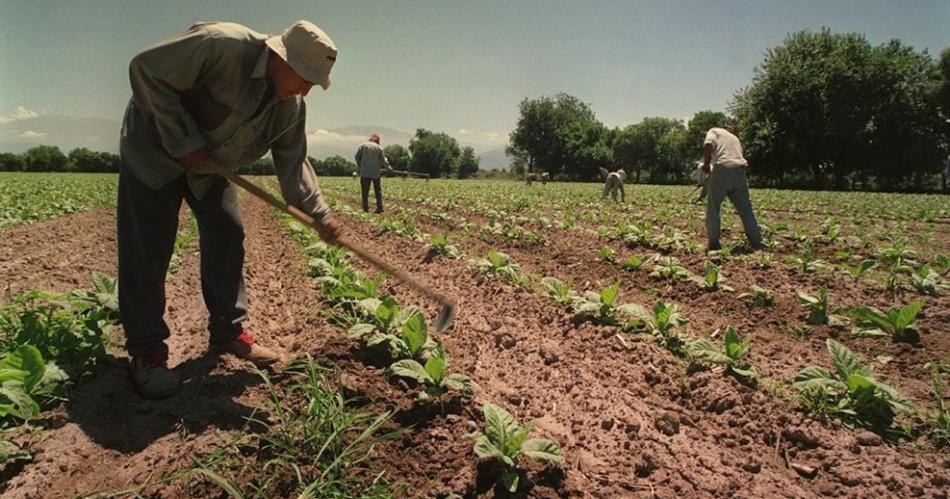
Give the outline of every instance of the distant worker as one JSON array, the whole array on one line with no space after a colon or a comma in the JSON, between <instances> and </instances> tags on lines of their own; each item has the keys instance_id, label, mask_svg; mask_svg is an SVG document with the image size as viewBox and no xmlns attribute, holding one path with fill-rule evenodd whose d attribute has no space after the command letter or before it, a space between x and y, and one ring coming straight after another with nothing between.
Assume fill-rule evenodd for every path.
<instances>
[{"instance_id":1,"label":"distant worker","mask_svg":"<svg viewBox=\"0 0 950 499\"><path fill-rule=\"evenodd\" d=\"M708 250L721 250L720 237L720 209L723 198L727 196L738 212L749 244L755 250L763 249L762 236L753 211L746 175L747 161L743 156L742 146L737 136L732 132L730 127L713 127L706 133L703 149L703 164L700 170L709 175L707 182L708 195L706 217L707 234L709 242Z\"/></svg>"},{"instance_id":2,"label":"distant worker","mask_svg":"<svg viewBox=\"0 0 950 499\"><path fill-rule=\"evenodd\" d=\"M695 178L697 187L701 188L700 193L694 203L699 203L705 201L707 193L707 187L709 175L703 171L703 162L699 161L696 165Z\"/></svg>"},{"instance_id":3,"label":"distant worker","mask_svg":"<svg viewBox=\"0 0 950 499\"><path fill-rule=\"evenodd\" d=\"M618 190L619 191L621 202L625 202L625 194L623 185L625 180L626 174L624 170L620 169L614 172L608 172L605 168L600 168L600 172L605 179L602 198L606 198L609 192L612 199L616 202Z\"/></svg>"},{"instance_id":4,"label":"distant worker","mask_svg":"<svg viewBox=\"0 0 950 499\"><path fill-rule=\"evenodd\" d=\"M535 174L533 173L526 173L525 176L525 182L527 186L531 186L533 182L535 179Z\"/></svg>"},{"instance_id":5,"label":"distant worker","mask_svg":"<svg viewBox=\"0 0 950 499\"><path fill-rule=\"evenodd\" d=\"M381 182L380 178L383 166L388 171L393 171L380 145L380 136L374 132L365 143L360 145L356 153L355 157L359 172L360 180L362 210L368 213L368 197L370 184L372 183L376 201L376 208L375 213L379 214L383 213Z\"/></svg>"},{"instance_id":6,"label":"distant worker","mask_svg":"<svg viewBox=\"0 0 950 499\"><path fill-rule=\"evenodd\" d=\"M541 181L542 185L546 185L550 178L550 176L549 172L543 172L541 175Z\"/></svg>"}]
</instances>

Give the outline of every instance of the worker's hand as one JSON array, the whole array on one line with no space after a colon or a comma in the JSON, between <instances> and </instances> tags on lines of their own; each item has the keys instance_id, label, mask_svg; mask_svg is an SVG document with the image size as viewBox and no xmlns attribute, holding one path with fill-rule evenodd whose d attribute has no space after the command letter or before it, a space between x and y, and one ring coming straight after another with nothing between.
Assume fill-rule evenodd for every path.
<instances>
[{"instance_id":1,"label":"worker's hand","mask_svg":"<svg viewBox=\"0 0 950 499\"><path fill-rule=\"evenodd\" d=\"M212 173L208 166L213 160L208 152L204 149L198 149L185 155L185 156L180 159L186 168L197 173Z\"/></svg>"},{"instance_id":2,"label":"worker's hand","mask_svg":"<svg viewBox=\"0 0 950 499\"><path fill-rule=\"evenodd\" d=\"M331 220L325 224L315 221L314 226L321 238L328 243L333 243L339 238L341 230L338 224L335 221Z\"/></svg>"},{"instance_id":3,"label":"worker's hand","mask_svg":"<svg viewBox=\"0 0 950 499\"><path fill-rule=\"evenodd\" d=\"M704 163L701 168L702 170L705 174L709 174L710 172L710 164L708 163Z\"/></svg>"}]
</instances>

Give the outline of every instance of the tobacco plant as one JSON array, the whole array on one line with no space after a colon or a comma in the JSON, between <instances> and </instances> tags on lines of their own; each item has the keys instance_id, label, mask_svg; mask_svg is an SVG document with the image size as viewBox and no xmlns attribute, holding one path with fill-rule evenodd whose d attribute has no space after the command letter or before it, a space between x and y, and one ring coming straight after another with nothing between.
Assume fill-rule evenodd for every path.
<instances>
[{"instance_id":1,"label":"tobacco plant","mask_svg":"<svg viewBox=\"0 0 950 499\"><path fill-rule=\"evenodd\" d=\"M519 265L511 261L509 256L495 250L490 250L487 259L478 259L473 263L476 267L490 274L499 276L515 282L521 281L521 270Z\"/></svg>"},{"instance_id":2,"label":"tobacco plant","mask_svg":"<svg viewBox=\"0 0 950 499\"><path fill-rule=\"evenodd\" d=\"M481 459L493 459L502 465L503 471L500 477L500 483L508 493L514 493L518 488L519 482L518 461L523 456L544 464L559 466L564 462L560 447L551 440L539 438L527 438L536 425L533 421L521 426L511 414L502 408L486 402L483 408L485 423L485 431L472 433L465 436L475 439L474 451Z\"/></svg>"},{"instance_id":3,"label":"tobacco plant","mask_svg":"<svg viewBox=\"0 0 950 499\"><path fill-rule=\"evenodd\" d=\"M750 292L745 292L738 295L738 298L747 298L751 297L754 304L759 307L766 308L774 306L774 297L771 291L754 284L750 286Z\"/></svg>"},{"instance_id":4,"label":"tobacco plant","mask_svg":"<svg viewBox=\"0 0 950 499\"><path fill-rule=\"evenodd\" d=\"M808 412L826 414L840 418L847 427L861 426L880 432L887 431L892 425L897 412L912 412L913 408L895 389L875 378L870 368L863 366L851 350L832 339L826 339L826 345L835 367L834 373L820 366L810 366L803 369L796 375L792 387L799 391L803 403Z\"/></svg>"},{"instance_id":5,"label":"tobacco plant","mask_svg":"<svg viewBox=\"0 0 950 499\"><path fill-rule=\"evenodd\" d=\"M462 255L461 249L457 245L449 244L446 235L439 234L430 235L430 250L436 254L446 255L456 259L460 258Z\"/></svg>"},{"instance_id":6,"label":"tobacco plant","mask_svg":"<svg viewBox=\"0 0 950 499\"><path fill-rule=\"evenodd\" d=\"M697 283L702 289L709 291L715 291L720 290L731 291L735 289L725 284L726 278L722 275L720 267L712 262L707 261L705 265L704 276L691 276L690 280Z\"/></svg>"},{"instance_id":7,"label":"tobacco plant","mask_svg":"<svg viewBox=\"0 0 950 499\"><path fill-rule=\"evenodd\" d=\"M629 256L622 266L625 270L630 271L637 271L654 259L658 256L654 254L648 254L643 256L633 255Z\"/></svg>"},{"instance_id":8,"label":"tobacco plant","mask_svg":"<svg viewBox=\"0 0 950 499\"><path fill-rule=\"evenodd\" d=\"M744 358L748 352L749 346L749 339L742 340L734 327L729 326L726 330L723 340L723 347L721 351L710 339L705 338L691 342L687 347L687 352L691 359L701 365L715 365L724 366L728 371L745 378L755 378L756 370Z\"/></svg>"},{"instance_id":9,"label":"tobacco plant","mask_svg":"<svg viewBox=\"0 0 950 499\"><path fill-rule=\"evenodd\" d=\"M813 325L845 326L848 322L847 317L837 314L829 314L827 288L823 286L820 290L817 296L808 294L803 292L797 292L796 296L801 305L809 312L806 323Z\"/></svg>"},{"instance_id":10,"label":"tobacco plant","mask_svg":"<svg viewBox=\"0 0 950 499\"><path fill-rule=\"evenodd\" d=\"M577 299L578 295L573 289L570 281L566 283L559 280L553 277L543 277L540 282L544 290L544 294L559 304L567 306L572 304Z\"/></svg>"},{"instance_id":11,"label":"tobacco plant","mask_svg":"<svg viewBox=\"0 0 950 499\"><path fill-rule=\"evenodd\" d=\"M857 335L886 337L896 342L905 342L916 343L919 339L919 333L915 323L917 316L923 308L923 301L917 300L899 308L891 308L885 313L874 307L863 307L852 309L851 313L858 322L853 331Z\"/></svg>"},{"instance_id":12,"label":"tobacco plant","mask_svg":"<svg viewBox=\"0 0 950 499\"><path fill-rule=\"evenodd\" d=\"M419 393L418 398L424 401L439 400L444 393L449 390L454 390L465 396L470 396L473 392L473 384L470 378L464 375L456 373L448 373L448 359L441 343L437 343L429 357L425 361L424 365L415 359L405 359L397 361L390 366L390 370L394 375L413 379L423 386L423 390Z\"/></svg>"},{"instance_id":13,"label":"tobacco plant","mask_svg":"<svg viewBox=\"0 0 950 499\"><path fill-rule=\"evenodd\" d=\"M414 359L421 360L435 345L434 340L429 336L425 318L421 311L415 306L400 308L392 297L387 297L382 300L376 300L370 299L362 301L359 305L364 309L373 311L369 318L370 322L359 323L351 327L348 332L349 337L356 339L363 339L368 347L386 343L393 358L400 359Z\"/></svg>"},{"instance_id":14,"label":"tobacco plant","mask_svg":"<svg viewBox=\"0 0 950 499\"><path fill-rule=\"evenodd\" d=\"M663 256L657 260L650 275L652 277L672 279L681 278L688 278L690 274L688 270L680 264L680 263L675 257L667 256Z\"/></svg>"},{"instance_id":15,"label":"tobacco plant","mask_svg":"<svg viewBox=\"0 0 950 499\"><path fill-rule=\"evenodd\" d=\"M573 305L576 317L587 319L603 324L619 325L621 318L639 315L639 309L636 305L630 304L615 305L619 292L620 286L618 282L598 292L587 291L575 298Z\"/></svg>"}]
</instances>

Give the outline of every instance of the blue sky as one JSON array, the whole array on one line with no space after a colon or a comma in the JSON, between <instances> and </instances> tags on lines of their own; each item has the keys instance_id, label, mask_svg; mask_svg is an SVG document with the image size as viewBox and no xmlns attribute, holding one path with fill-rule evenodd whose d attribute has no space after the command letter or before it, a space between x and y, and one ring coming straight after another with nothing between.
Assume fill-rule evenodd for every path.
<instances>
[{"instance_id":1,"label":"blue sky","mask_svg":"<svg viewBox=\"0 0 950 499\"><path fill-rule=\"evenodd\" d=\"M340 51L329 91L314 90L308 98L308 129L319 130L365 123L407 131L422 127L446 132L462 140L487 146L503 144L516 119L520 100L565 91L590 103L598 118L609 126L625 126L648 116L687 118L702 109L722 110L736 90L748 84L766 49L781 43L788 33L826 26L837 32L862 32L875 45L896 37L917 49L927 48L934 55L950 44L950 1L727 1L474 1L280 1L276 0L146 1L95 0L75 1L0 0L0 124L50 114L119 122L130 92L126 72L129 59L144 47L199 20L237 21L261 32L278 33L298 18L313 20L331 35Z\"/></svg>"}]
</instances>

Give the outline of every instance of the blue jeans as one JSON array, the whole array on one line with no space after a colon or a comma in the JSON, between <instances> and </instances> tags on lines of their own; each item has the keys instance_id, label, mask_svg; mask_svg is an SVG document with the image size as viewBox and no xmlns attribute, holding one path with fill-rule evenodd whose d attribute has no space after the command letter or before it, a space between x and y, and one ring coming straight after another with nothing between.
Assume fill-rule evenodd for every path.
<instances>
[{"instance_id":1,"label":"blue jeans","mask_svg":"<svg viewBox=\"0 0 950 499\"><path fill-rule=\"evenodd\" d=\"M731 168L718 166L712 171L707 181L708 188L707 199L706 225L709 242L709 248L714 250L720 248L720 207L724 198L727 196L736 209L743 225L744 230L750 244L754 247L762 245L762 236L753 211L747 181L745 167L735 167Z\"/></svg>"}]
</instances>

